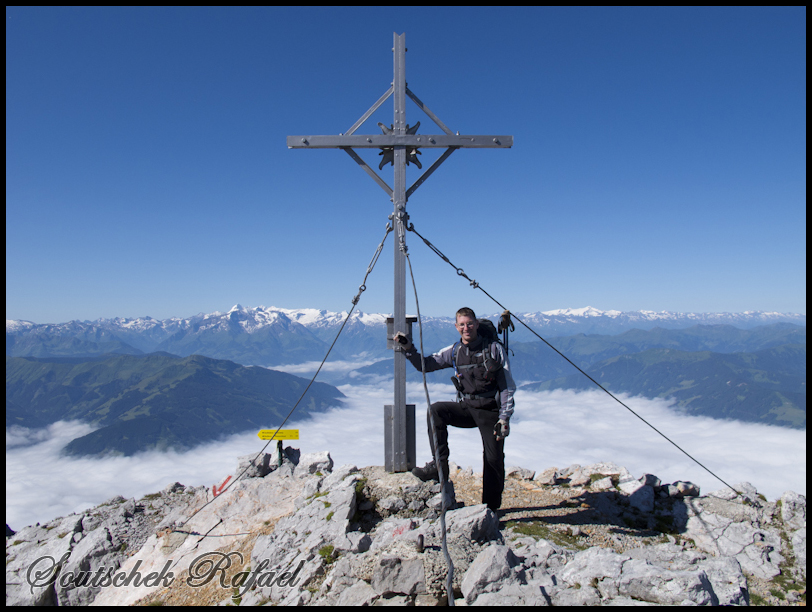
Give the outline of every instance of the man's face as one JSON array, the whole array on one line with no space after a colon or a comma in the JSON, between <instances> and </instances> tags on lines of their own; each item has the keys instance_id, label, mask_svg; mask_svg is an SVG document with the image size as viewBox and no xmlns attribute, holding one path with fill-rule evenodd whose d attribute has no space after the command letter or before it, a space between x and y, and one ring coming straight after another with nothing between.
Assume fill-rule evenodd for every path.
<instances>
[{"instance_id":1,"label":"man's face","mask_svg":"<svg viewBox=\"0 0 812 612\"><path fill-rule=\"evenodd\" d=\"M456 328L460 334L462 340L465 344L469 344L477 339L478 321L474 318L466 316L460 316L458 315L456 319Z\"/></svg>"}]
</instances>

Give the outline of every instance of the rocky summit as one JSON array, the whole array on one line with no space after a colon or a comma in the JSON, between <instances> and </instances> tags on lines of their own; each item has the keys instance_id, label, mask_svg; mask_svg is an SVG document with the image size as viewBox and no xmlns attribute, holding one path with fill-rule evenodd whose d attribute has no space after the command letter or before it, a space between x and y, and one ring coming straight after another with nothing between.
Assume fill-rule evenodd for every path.
<instances>
[{"instance_id":1,"label":"rocky summit","mask_svg":"<svg viewBox=\"0 0 812 612\"><path fill-rule=\"evenodd\" d=\"M806 497L790 491L771 503L747 483L705 494L690 482L663 483L652 473L634 477L625 468L609 463L549 469L539 473L517 467L508 469L502 509L496 514L480 503L482 474L451 464L451 485L443 492L437 482L422 482L409 473L389 474L379 467L334 466L329 453L302 454L288 447L283 454L242 457L225 488L187 487L177 483L137 500L115 497L90 510L15 531L7 526L6 605L443 605L447 602L448 561L442 545L445 526L448 557L453 565L452 592L456 605L805 605L806 563Z\"/></svg>"}]
</instances>

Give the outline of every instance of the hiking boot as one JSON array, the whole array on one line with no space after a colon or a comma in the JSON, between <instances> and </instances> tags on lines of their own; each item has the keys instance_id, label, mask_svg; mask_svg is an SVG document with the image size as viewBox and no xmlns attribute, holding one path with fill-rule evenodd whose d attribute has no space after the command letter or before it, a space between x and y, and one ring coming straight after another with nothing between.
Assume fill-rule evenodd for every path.
<instances>
[{"instance_id":1,"label":"hiking boot","mask_svg":"<svg viewBox=\"0 0 812 612\"><path fill-rule=\"evenodd\" d=\"M412 470L412 474L424 482L431 480L439 481L439 473L435 461L432 460L423 467L417 467Z\"/></svg>"}]
</instances>

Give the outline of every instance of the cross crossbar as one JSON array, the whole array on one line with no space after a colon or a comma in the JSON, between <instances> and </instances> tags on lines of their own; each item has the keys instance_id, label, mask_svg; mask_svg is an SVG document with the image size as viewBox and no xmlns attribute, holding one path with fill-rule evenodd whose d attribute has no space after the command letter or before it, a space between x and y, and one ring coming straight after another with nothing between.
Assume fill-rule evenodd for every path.
<instances>
[{"instance_id":1,"label":"cross crossbar","mask_svg":"<svg viewBox=\"0 0 812 612\"><path fill-rule=\"evenodd\" d=\"M378 148L400 146L419 148L444 148L451 147L464 148L510 148L513 144L513 137L504 135L428 135L416 134L412 135L380 134L370 135L316 135L287 136L287 148L296 149L341 148L345 147L360 148Z\"/></svg>"}]
</instances>

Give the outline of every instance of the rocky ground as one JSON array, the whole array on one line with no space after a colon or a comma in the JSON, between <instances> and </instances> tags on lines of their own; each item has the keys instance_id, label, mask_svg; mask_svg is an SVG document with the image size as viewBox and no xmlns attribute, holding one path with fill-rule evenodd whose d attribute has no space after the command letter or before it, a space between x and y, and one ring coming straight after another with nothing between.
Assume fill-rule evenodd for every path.
<instances>
[{"instance_id":1,"label":"rocky ground","mask_svg":"<svg viewBox=\"0 0 812 612\"><path fill-rule=\"evenodd\" d=\"M175 484L137 501L114 498L89 511L7 533L6 605L436 605L446 603L447 565L442 548L441 510L444 499L438 483L423 483L409 474L387 474L379 467L334 466L327 452L301 456L290 448L281 467L270 466L270 456L214 502L211 490ZM445 517L448 550L454 569L452 588L456 605L713 605L805 605L805 497L791 492L770 503L747 483L704 495L690 482L664 483L649 473L637 478L612 463L544 470L540 475L520 468L510 468L498 516L481 504L481 475L451 465L455 497ZM107 586L100 579L105 569L112 575L154 577L151 584ZM197 585L213 567L216 579ZM30 588L27 581L40 575L39 585ZM169 569L173 580L160 582Z\"/></svg>"},{"instance_id":2,"label":"rocky ground","mask_svg":"<svg viewBox=\"0 0 812 612\"><path fill-rule=\"evenodd\" d=\"M509 540L515 542L528 535L534 538L542 538L574 551L597 547L621 554L643 547L666 543L676 544L687 550L696 550L695 542L665 517L639 511L631 506L627 507L604 502L589 486L570 486L561 477L557 485L549 475L567 473L552 468L543 475L535 481L522 476L521 470L515 470L513 478L507 479L501 508L499 512L500 527ZM744 571L751 605L805 605L805 542L802 559L782 565L783 573L768 579ZM458 500L468 504L481 503L482 488L480 475L458 469L454 481ZM758 502L769 509L774 509L779 504L770 504L756 494ZM789 527L800 529L800 523ZM661 510L666 505L661 498Z\"/></svg>"}]
</instances>

